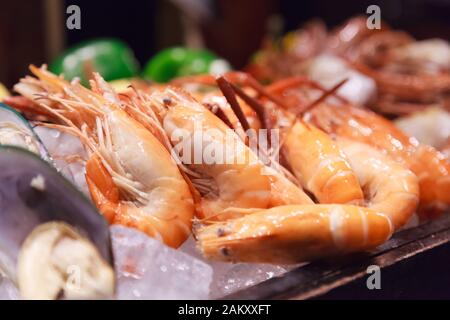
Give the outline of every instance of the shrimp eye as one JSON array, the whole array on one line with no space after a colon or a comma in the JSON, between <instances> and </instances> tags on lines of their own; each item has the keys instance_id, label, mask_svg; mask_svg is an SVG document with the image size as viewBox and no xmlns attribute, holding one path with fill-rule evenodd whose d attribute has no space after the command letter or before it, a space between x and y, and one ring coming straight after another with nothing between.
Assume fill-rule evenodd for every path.
<instances>
[{"instance_id":1,"label":"shrimp eye","mask_svg":"<svg viewBox=\"0 0 450 320\"><path fill-rule=\"evenodd\" d=\"M221 228L218 228L217 231L217 235L218 237L222 237L226 235L226 233L225 229Z\"/></svg>"},{"instance_id":2,"label":"shrimp eye","mask_svg":"<svg viewBox=\"0 0 450 320\"><path fill-rule=\"evenodd\" d=\"M169 98L163 98L163 102L165 106L170 106L172 104L172 100Z\"/></svg>"},{"instance_id":3,"label":"shrimp eye","mask_svg":"<svg viewBox=\"0 0 450 320\"><path fill-rule=\"evenodd\" d=\"M222 247L220 250L220 252L222 255L227 257L231 255L230 249L226 247Z\"/></svg>"}]
</instances>

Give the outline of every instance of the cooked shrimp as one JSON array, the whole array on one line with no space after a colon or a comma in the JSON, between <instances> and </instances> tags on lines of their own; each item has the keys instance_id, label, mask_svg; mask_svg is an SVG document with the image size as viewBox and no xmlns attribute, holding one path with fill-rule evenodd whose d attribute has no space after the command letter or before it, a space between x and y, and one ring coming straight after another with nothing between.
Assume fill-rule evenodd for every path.
<instances>
[{"instance_id":1,"label":"cooked shrimp","mask_svg":"<svg viewBox=\"0 0 450 320\"><path fill-rule=\"evenodd\" d=\"M301 205L281 206L259 211L249 215L203 227L197 231L198 246L207 258L226 261L264 262L269 263L294 263L311 260L322 257L342 254L370 249L386 241L391 235L394 229L388 215L367 208L349 205L330 204L332 205Z\"/></svg>"},{"instance_id":2,"label":"cooked shrimp","mask_svg":"<svg viewBox=\"0 0 450 320\"><path fill-rule=\"evenodd\" d=\"M135 107L139 108L148 115L152 113L151 109L141 109L146 105L154 108L160 121L161 125L172 145L172 152L182 153L178 157L189 169L190 179L202 195L200 218L214 217L218 219L220 215L233 208L268 208L270 201L270 180L268 176L263 174L265 166L251 150L223 122L188 94L176 89L168 88L161 92L155 92L146 98L148 102Z\"/></svg>"},{"instance_id":3,"label":"cooked shrimp","mask_svg":"<svg viewBox=\"0 0 450 320\"><path fill-rule=\"evenodd\" d=\"M201 228L197 233L200 248L206 257L220 260L235 261L281 263L292 263L310 260L320 257L370 249L387 240L393 232L401 227L410 219L416 208L418 201L418 190L417 177L410 171L372 147L349 140L340 139L338 144L346 153L366 195L365 207L335 204L329 205L311 205L281 206L259 211L241 218L225 221Z\"/></svg>"},{"instance_id":4,"label":"cooked shrimp","mask_svg":"<svg viewBox=\"0 0 450 320\"><path fill-rule=\"evenodd\" d=\"M211 112L186 93L176 89L168 88L161 92L156 92L149 96L141 95L141 105L128 106L132 109L138 109L151 118L151 114L156 110L161 126L172 144L172 151L179 152L178 147L182 144L182 150L183 154L177 155L186 167L186 171L194 185L202 194L200 209L198 213L199 217L208 221L228 219L237 215L248 214L260 208L268 208L275 205L286 204L313 204L312 200L307 196L299 186L292 182L281 172L276 168L267 167L253 150L246 145L236 134ZM205 152L213 149L217 152L223 152L223 158L202 159L195 161L185 153L192 155L198 150L204 158ZM184 133L184 137L179 141L178 133ZM141 118L141 121L152 121L149 119Z\"/></svg>"},{"instance_id":5,"label":"cooked shrimp","mask_svg":"<svg viewBox=\"0 0 450 320\"><path fill-rule=\"evenodd\" d=\"M94 202L110 223L118 223L133 227L161 240L172 247L178 247L189 236L194 212L193 200L188 186L171 155L159 141L148 130L122 110L119 105L76 83L69 83L45 70L31 66L31 70L40 80L22 79L21 84L15 87L17 91L38 104L37 113L42 109L54 116L61 123L54 126L78 136L90 154L86 167L86 179ZM95 75L94 87L98 88L108 86L99 75ZM52 103L52 108L41 101L41 96Z\"/></svg>"},{"instance_id":6,"label":"cooked shrimp","mask_svg":"<svg viewBox=\"0 0 450 320\"><path fill-rule=\"evenodd\" d=\"M400 163L404 165L418 176L420 189L420 206L422 210L418 211L424 217L432 217L450 204L450 163L441 153L429 146L419 144L415 139L407 136L391 122L370 111L347 105L334 106L322 104L311 110L308 118L326 132L368 144L388 154Z\"/></svg>"}]
</instances>

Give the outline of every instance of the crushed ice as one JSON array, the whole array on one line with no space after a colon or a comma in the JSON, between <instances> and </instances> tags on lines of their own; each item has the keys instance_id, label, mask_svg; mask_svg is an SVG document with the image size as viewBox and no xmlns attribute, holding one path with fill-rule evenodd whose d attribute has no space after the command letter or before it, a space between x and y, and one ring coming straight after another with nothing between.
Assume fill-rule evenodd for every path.
<instances>
[{"instance_id":1,"label":"crushed ice","mask_svg":"<svg viewBox=\"0 0 450 320\"><path fill-rule=\"evenodd\" d=\"M86 155L84 148L80 140L74 136L55 129L37 125L34 130L45 146L49 154L52 158L57 169L79 189L87 195L89 195L88 189L85 178L85 167L83 159ZM72 155L80 155L80 157L75 157Z\"/></svg>"},{"instance_id":2,"label":"crushed ice","mask_svg":"<svg viewBox=\"0 0 450 320\"><path fill-rule=\"evenodd\" d=\"M209 295L209 290L212 279L212 270L209 265L180 251L168 247L156 240L136 230L117 225L111 227L112 240L115 262L117 282L117 299L207 299Z\"/></svg>"},{"instance_id":3,"label":"crushed ice","mask_svg":"<svg viewBox=\"0 0 450 320\"><path fill-rule=\"evenodd\" d=\"M176 250L168 247L156 240L136 230L117 225L111 227L111 232L117 277L117 299L210 299L220 298L287 272L289 267L266 264L239 263L235 264L222 262L208 261L202 258L201 254L195 247L195 242L192 237L185 242L180 249Z\"/></svg>"}]
</instances>

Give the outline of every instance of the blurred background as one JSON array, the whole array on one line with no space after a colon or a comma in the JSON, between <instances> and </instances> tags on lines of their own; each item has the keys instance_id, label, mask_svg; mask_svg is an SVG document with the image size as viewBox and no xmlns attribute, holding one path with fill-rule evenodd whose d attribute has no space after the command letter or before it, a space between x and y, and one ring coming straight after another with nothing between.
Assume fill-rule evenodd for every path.
<instances>
[{"instance_id":1,"label":"blurred background","mask_svg":"<svg viewBox=\"0 0 450 320\"><path fill-rule=\"evenodd\" d=\"M67 48L82 41L102 37L111 37L120 39L130 46L142 67L157 51L169 46L180 45L192 47L205 47L228 61L235 68L243 68L254 52L260 47L265 33L280 34L299 27L305 22L313 18L322 18L329 27L336 26L352 16L366 14L366 10L369 5L376 4L381 7L381 18L395 28L404 29L418 39L433 37L450 38L450 0L396 0L374 1L357 0L337 1L313 0L292 1L286 0L144 0L112 1L36 0L32 1L18 0L2 0L0 14L0 82L9 88L28 72L27 67L30 63L39 64L50 62ZM66 27L67 7L74 4L81 8L81 29L70 30Z\"/></svg>"}]
</instances>

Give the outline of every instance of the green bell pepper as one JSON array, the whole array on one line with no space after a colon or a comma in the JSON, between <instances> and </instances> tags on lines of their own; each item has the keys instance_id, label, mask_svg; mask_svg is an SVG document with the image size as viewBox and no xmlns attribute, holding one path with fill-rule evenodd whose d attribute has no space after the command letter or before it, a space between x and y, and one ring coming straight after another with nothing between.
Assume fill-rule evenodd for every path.
<instances>
[{"instance_id":1,"label":"green bell pepper","mask_svg":"<svg viewBox=\"0 0 450 320\"><path fill-rule=\"evenodd\" d=\"M216 72L222 72L230 69L229 64L212 53L206 50L191 49L180 47L173 47L161 51L152 58L146 65L143 72L143 77L158 82L167 82L176 77Z\"/></svg>"},{"instance_id":2,"label":"green bell pepper","mask_svg":"<svg viewBox=\"0 0 450 320\"><path fill-rule=\"evenodd\" d=\"M124 78L128 78L137 75L139 68L138 63L131 49L124 42L114 39L98 39L87 41L80 43L75 46L70 48L52 62L49 67L50 71L57 74L63 73L66 79L70 80L75 77L79 77L85 86L88 82L89 72L94 71L99 72L106 81Z\"/></svg>"}]
</instances>

